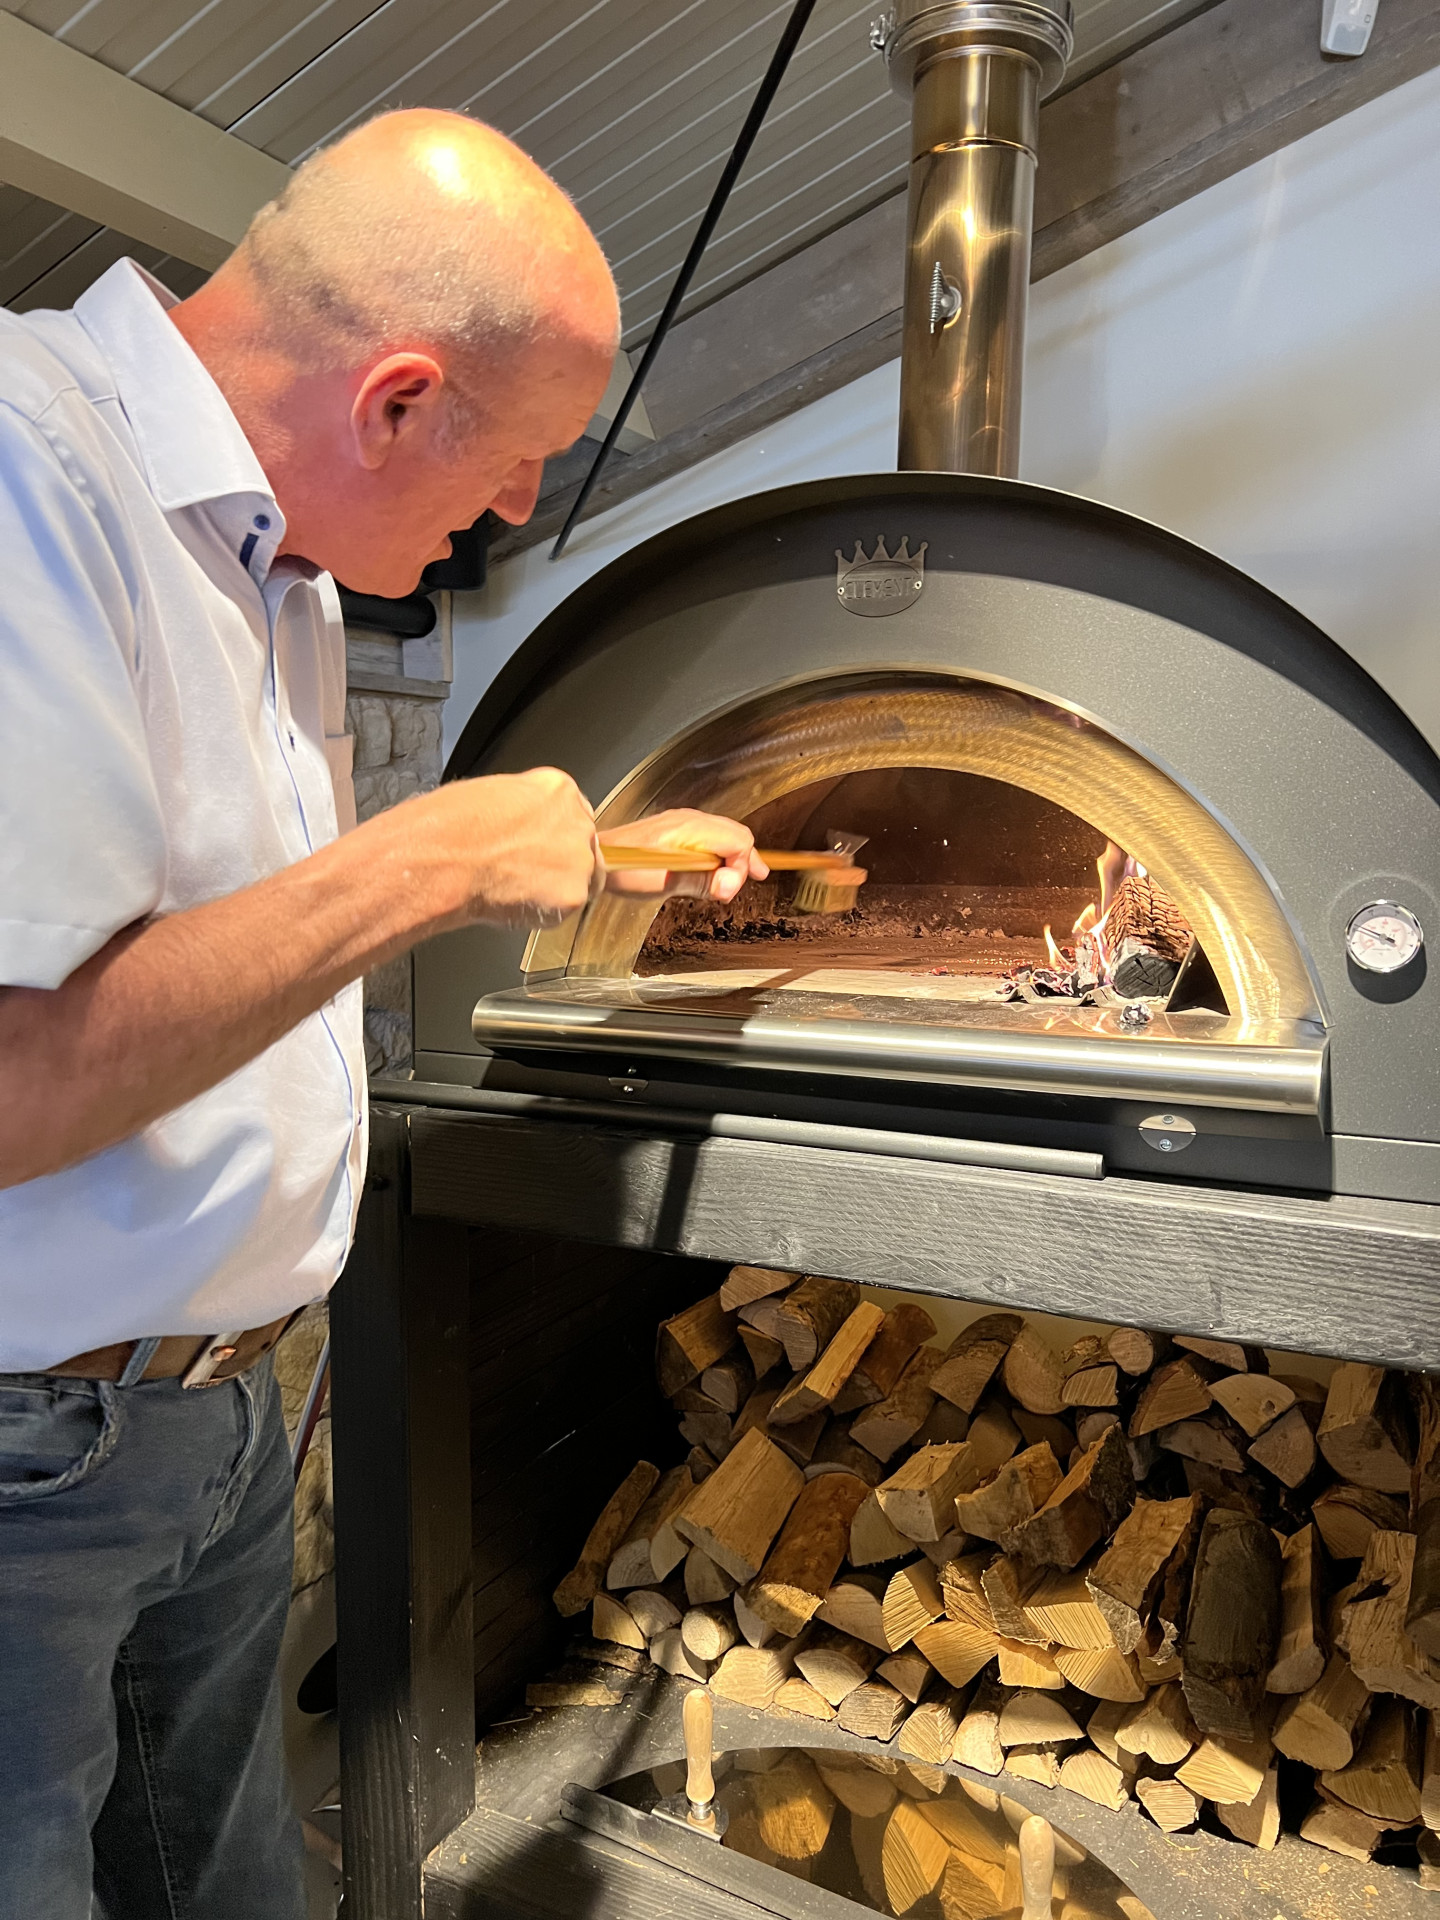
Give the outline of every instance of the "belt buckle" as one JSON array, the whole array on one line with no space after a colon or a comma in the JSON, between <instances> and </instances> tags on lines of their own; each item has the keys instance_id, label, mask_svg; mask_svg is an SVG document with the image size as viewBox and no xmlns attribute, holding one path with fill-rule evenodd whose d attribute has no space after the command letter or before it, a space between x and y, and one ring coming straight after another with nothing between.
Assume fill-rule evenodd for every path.
<instances>
[{"instance_id":1,"label":"belt buckle","mask_svg":"<svg viewBox=\"0 0 1440 1920\"><path fill-rule=\"evenodd\" d=\"M180 1383L183 1389L191 1389L220 1384L213 1376L221 1365L236 1354L242 1331L207 1337L196 1357L182 1375Z\"/></svg>"}]
</instances>

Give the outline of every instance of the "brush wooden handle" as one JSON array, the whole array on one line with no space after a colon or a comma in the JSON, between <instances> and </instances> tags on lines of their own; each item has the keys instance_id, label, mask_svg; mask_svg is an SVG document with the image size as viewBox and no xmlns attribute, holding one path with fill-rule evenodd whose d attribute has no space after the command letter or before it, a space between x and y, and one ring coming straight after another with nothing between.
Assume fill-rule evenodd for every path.
<instances>
[{"instance_id":1,"label":"brush wooden handle","mask_svg":"<svg viewBox=\"0 0 1440 1920\"><path fill-rule=\"evenodd\" d=\"M1023 1896L1022 1920L1051 1920L1055 1861L1055 1835L1050 1823L1040 1816L1032 1815L1022 1823L1019 1835L1019 1848Z\"/></svg>"},{"instance_id":2,"label":"brush wooden handle","mask_svg":"<svg viewBox=\"0 0 1440 1920\"><path fill-rule=\"evenodd\" d=\"M723 857L707 850L693 849L627 847L602 842L600 849L604 865L613 871L644 870L678 872L714 871L724 864ZM852 855L818 850L779 850L757 849L758 857L774 871L795 871L849 866Z\"/></svg>"},{"instance_id":3,"label":"brush wooden handle","mask_svg":"<svg viewBox=\"0 0 1440 1920\"><path fill-rule=\"evenodd\" d=\"M713 1698L705 1687L697 1687L688 1692L683 1700L682 1715L687 1772L686 1794L692 1808L709 1806L715 1795L713 1772Z\"/></svg>"}]
</instances>

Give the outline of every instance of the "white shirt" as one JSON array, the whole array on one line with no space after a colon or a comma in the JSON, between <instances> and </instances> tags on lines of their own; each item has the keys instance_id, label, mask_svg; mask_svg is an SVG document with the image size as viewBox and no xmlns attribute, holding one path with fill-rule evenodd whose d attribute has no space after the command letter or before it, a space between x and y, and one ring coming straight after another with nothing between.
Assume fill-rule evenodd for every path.
<instances>
[{"instance_id":1,"label":"white shirt","mask_svg":"<svg viewBox=\"0 0 1440 1920\"><path fill-rule=\"evenodd\" d=\"M218 388L164 311L173 299L131 262L118 262L68 312L0 313L0 983L54 989L123 927L228 895L304 857L354 820L344 716L344 638L330 576L276 554L285 525L260 465ZM263 1324L327 1291L348 1251L366 1151L360 984L356 983L237 1073L121 1144L66 1170L0 1192L0 1371L34 1370L113 1341L155 1334L217 1334ZM43 1104L43 1083L23 1095Z\"/></svg>"}]
</instances>

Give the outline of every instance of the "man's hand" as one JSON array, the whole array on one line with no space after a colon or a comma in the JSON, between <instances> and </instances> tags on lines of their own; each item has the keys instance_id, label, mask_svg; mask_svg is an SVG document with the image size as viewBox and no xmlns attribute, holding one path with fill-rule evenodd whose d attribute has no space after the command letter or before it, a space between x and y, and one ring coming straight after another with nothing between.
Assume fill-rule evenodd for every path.
<instances>
[{"instance_id":1,"label":"man's hand","mask_svg":"<svg viewBox=\"0 0 1440 1920\"><path fill-rule=\"evenodd\" d=\"M691 809L672 809L628 825L606 828L599 836L601 848L608 842L619 846L702 851L719 855L724 863L712 873L674 875L657 863L656 869L628 869L607 874L606 885L610 892L653 896L682 890L726 903L735 897L748 879L764 879L770 871L755 851L752 831L736 821Z\"/></svg>"}]
</instances>

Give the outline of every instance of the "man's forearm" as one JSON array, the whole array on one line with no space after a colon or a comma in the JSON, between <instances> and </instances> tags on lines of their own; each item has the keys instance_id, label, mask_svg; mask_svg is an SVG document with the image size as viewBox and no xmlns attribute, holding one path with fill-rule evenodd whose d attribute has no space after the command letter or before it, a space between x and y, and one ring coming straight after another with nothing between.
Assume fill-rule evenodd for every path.
<instances>
[{"instance_id":1,"label":"man's forearm","mask_svg":"<svg viewBox=\"0 0 1440 1920\"><path fill-rule=\"evenodd\" d=\"M463 896L453 864L386 814L288 869L224 899L124 931L55 990L0 989L0 1186L14 1185L71 1164L129 1136L239 1069L360 974L462 916Z\"/></svg>"}]
</instances>

